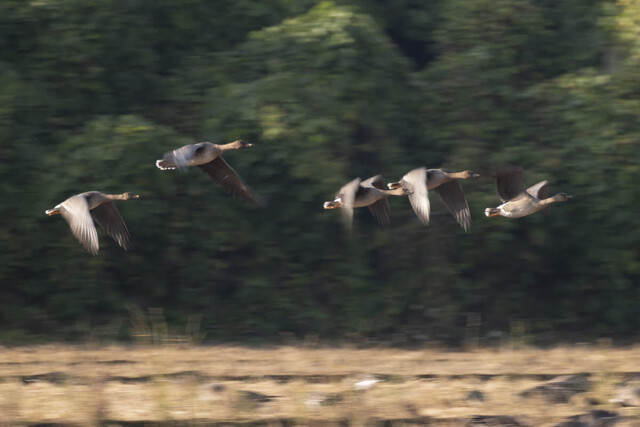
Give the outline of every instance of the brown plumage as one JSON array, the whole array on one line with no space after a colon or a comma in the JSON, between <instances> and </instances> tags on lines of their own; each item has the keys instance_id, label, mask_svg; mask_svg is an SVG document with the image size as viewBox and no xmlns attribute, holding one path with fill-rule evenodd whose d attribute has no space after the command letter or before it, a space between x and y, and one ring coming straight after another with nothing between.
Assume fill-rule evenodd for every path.
<instances>
[{"instance_id":1,"label":"brown plumage","mask_svg":"<svg viewBox=\"0 0 640 427\"><path fill-rule=\"evenodd\" d=\"M230 143L218 145L210 142L202 142L186 145L169 152L165 153L163 159L157 160L156 165L159 169L168 170L192 166L196 166L209 176L221 186L223 190L244 201L256 205L263 205L262 201L244 182L234 169L222 158L222 154L227 151L247 148L253 145L242 140L238 140Z\"/></svg>"},{"instance_id":2,"label":"brown plumage","mask_svg":"<svg viewBox=\"0 0 640 427\"><path fill-rule=\"evenodd\" d=\"M495 208L486 208L485 213L486 217L502 216L510 218L518 218L530 215L546 208L553 203L566 201L573 197L565 193L560 193L548 198L547 190L548 182L545 180L525 189L523 177L523 171L521 167L513 166L499 171L495 173L497 191L503 203Z\"/></svg>"},{"instance_id":3,"label":"brown plumage","mask_svg":"<svg viewBox=\"0 0 640 427\"><path fill-rule=\"evenodd\" d=\"M49 216L59 214L68 222L72 232L84 249L93 255L97 255L99 248L99 242L96 228L94 222L104 229L106 233L118 243L126 251L130 246L130 236L124 220L113 202L115 200L124 200L139 199L138 195L128 192L120 194L107 194L96 191L90 191L72 196L53 208L44 212Z\"/></svg>"},{"instance_id":4,"label":"brown plumage","mask_svg":"<svg viewBox=\"0 0 640 427\"><path fill-rule=\"evenodd\" d=\"M396 189L386 189L383 177L380 174L363 181L359 178L354 179L345 185L337 192L334 200L325 202L323 205L324 209L330 209L341 208L345 225L349 229L351 228L354 208L363 207L368 207L371 213L379 224L385 226L390 224L389 206L387 196L393 195L400 196L410 194L410 191L402 188Z\"/></svg>"},{"instance_id":5,"label":"brown plumage","mask_svg":"<svg viewBox=\"0 0 640 427\"><path fill-rule=\"evenodd\" d=\"M454 172L438 169L428 169L421 167L409 172L398 182L388 184L389 188L405 187L413 193L409 197L410 202L416 214L423 224L428 225L430 214L430 202L428 196L428 190L434 190L462 228L467 232L470 230L471 222L470 212L466 198L458 180L476 178L478 174L470 171Z\"/></svg>"}]
</instances>

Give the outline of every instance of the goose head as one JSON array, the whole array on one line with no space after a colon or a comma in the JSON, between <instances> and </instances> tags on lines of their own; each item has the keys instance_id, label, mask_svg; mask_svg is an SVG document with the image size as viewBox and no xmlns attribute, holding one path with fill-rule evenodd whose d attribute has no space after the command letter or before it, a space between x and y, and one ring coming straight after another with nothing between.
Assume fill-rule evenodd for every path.
<instances>
[{"instance_id":1,"label":"goose head","mask_svg":"<svg viewBox=\"0 0 640 427\"><path fill-rule=\"evenodd\" d=\"M573 196L563 192L562 192L553 196L554 201L559 202L563 202L573 198Z\"/></svg>"},{"instance_id":2,"label":"goose head","mask_svg":"<svg viewBox=\"0 0 640 427\"><path fill-rule=\"evenodd\" d=\"M252 147L252 144L247 142L243 140L238 140L231 142L229 145L236 149L242 149Z\"/></svg>"},{"instance_id":3,"label":"goose head","mask_svg":"<svg viewBox=\"0 0 640 427\"><path fill-rule=\"evenodd\" d=\"M126 192L122 194L123 198L123 200L139 199L141 197L138 195L130 192Z\"/></svg>"}]
</instances>

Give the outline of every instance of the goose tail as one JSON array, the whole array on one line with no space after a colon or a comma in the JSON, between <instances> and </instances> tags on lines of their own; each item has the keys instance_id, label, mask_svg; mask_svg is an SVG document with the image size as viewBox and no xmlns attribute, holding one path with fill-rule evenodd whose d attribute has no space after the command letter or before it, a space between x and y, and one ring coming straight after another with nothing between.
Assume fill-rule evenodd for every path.
<instances>
[{"instance_id":1,"label":"goose tail","mask_svg":"<svg viewBox=\"0 0 640 427\"><path fill-rule=\"evenodd\" d=\"M486 208L484 212L485 214L485 216L490 217L499 216L500 214L500 210L496 208Z\"/></svg>"},{"instance_id":2,"label":"goose tail","mask_svg":"<svg viewBox=\"0 0 640 427\"><path fill-rule=\"evenodd\" d=\"M164 170L169 170L176 169L177 167L174 162L165 159L161 159L156 161L156 165L159 169Z\"/></svg>"}]
</instances>

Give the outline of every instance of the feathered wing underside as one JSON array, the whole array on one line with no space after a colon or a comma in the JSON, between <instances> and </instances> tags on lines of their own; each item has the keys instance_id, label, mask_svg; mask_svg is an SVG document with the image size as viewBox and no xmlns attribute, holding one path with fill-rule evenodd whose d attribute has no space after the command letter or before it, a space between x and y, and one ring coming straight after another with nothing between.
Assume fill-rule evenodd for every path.
<instances>
[{"instance_id":1,"label":"feathered wing underside","mask_svg":"<svg viewBox=\"0 0 640 427\"><path fill-rule=\"evenodd\" d=\"M371 213L377 222L382 226L388 226L391 224L390 219L390 213L388 200L385 196L383 198L372 204L368 206Z\"/></svg>"},{"instance_id":2,"label":"feathered wing underside","mask_svg":"<svg viewBox=\"0 0 640 427\"><path fill-rule=\"evenodd\" d=\"M544 180L530 187L526 190L530 195L534 197L542 200L548 198L548 180Z\"/></svg>"},{"instance_id":3,"label":"feathered wing underside","mask_svg":"<svg viewBox=\"0 0 640 427\"><path fill-rule=\"evenodd\" d=\"M430 209L430 203L428 195L427 182L427 172L425 167L415 169L409 172L400 181L402 187L412 192L408 197L411 205L416 215L424 225L429 225Z\"/></svg>"},{"instance_id":4,"label":"feathered wing underside","mask_svg":"<svg viewBox=\"0 0 640 427\"><path fill-rule=\"evenodd\" d=\"M388 199L384 197L368 206L368 208L372 215L378 223L383 226L390 226L390 213ZM375 175L360 183L360 187L365 188L375 188L381 190L386 190L386 186L385 181L382 175Z\"/></svg>"},{"instance_id":5,"label":"feathered wing underside","mask_svg":"<svg viewBox=\"0 0 640 427\"><path fill-rule=\"evenodd\" d=\"M449 211L454 217L461 227L467 232L470 230L471 222L471 217L470 212L466 198L459 182L454 179L435 188L436 192Z\"/></svg>"},{"instance_id":6,"label":"feathered wing underside","mask_svg":"<svg viewBox=\"0 0 640 427\"><path fill-rule=\"evenodd\" d=\"M243 181L231 166L220 156L209 162L204 164L196 165L206 173L221 186L223 190L248 203L258 206L262 206L263 202Z\"/></svg>"},{"instance_id":7,"label":"feathered wing underside","mask_svg":"<svg viewBox=\"0 0 640 427\"><path fill-rule=\"evenodd\" d=\"M110 201L108 201L91 210L90 213L96 223L114 240L124 249L128 250L131 245L129 232L123 219L114 203Z\"/></svg>"},{"instance_id":8,"label":"feathered wing underside","mask_svg":"<svg viewBox=\"0 0 640 427\"><path fill-rule=\"evenodd\" d=\"M525 192L523 177L523 170L519 167L514 166L500 171L496 172L496 181L497 191L502 201L505 202L515 198Z\"/></svg>"},{"instance_id":9,"label":"feathered wing underside","mask_svg":"<svg viewBox=\"0 0 640 427\"><path fill-rule=\"evenodd\" d=\"M355 179L346 184L340 189L336 195L336 199L340 198L341 204L341 214L346 228L350 230L352 226L354 202L356 194L360 187L361 179L356 177Z\"/></svg>"},{"instance_id":10,"label":"feathered wing underside","mask_svg":"<svg viewBox=\"0 0 640 427\"><path fill-rule=\"evenodd\" d=\"M64 201L60 206L59 211L61 215L68 223L73 234L85 250L93 255L97 255L99 248L99 244L97 232L91 215L88 206L87 199L82 196L74 196Z\"/></svg>"}]
</instances>

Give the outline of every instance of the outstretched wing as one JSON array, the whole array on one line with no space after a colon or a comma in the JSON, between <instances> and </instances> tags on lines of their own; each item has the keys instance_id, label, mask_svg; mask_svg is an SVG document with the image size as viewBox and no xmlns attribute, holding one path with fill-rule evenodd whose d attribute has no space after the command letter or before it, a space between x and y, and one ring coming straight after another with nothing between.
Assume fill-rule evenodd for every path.
<instances>
[{"instance_id":1,"label":"outstretched wing","mask_svg":"<svg viewBox=\"0 0 640 427\"><path fill-rule=\"evenodd\" d=\"M239 175L235 171L222 157L218 157L210 162L203 164L197 166L207 174L222 187L223 190L248 203L258 206L262 206L263 202L260 197L255 194L243 181Z\"/></svg>"},{"instance_id":2,"label":"outstretched wing","mask_svg":"<svg viewBox=\"0 0 640 427\"><path fill-rule=\"evenodd\" d=\"M544 180L528 188L526 191L532 196L539 199L543 199L548 198L548 180Z\"/></svg>"},{"instance_id":3,"label":"outstretched wing","mask_svg":"<svg viewBox=\"0 0 640 427\"><path fill-rule=\"evenodd\" d=\"M426 168L422 167L409 171L400 181L401 186L410 191L408 198L415 213L422 223L425 225L429 225L430 209L430 203L428 195L427 182L427 175Z\"/></svg>"},{"instance_id":4,"label":"outstretched wing","mask_svg":"<svg viewBox=\"0 0 640 427\"><path fill-rule=\"evenodd\" d=\"M391 224L390 219L390 214L389 205L387 197L383 197L383 198L372 204L368 206L371 213L377 222L382 226L388 226Z\"/></svg>"},{"instance_id":5,"label":"outstretched wing","mask_svg":"<svg viewBox=\"0 0 640 427\"><path fill-rule=\"evenodd\" d=\"M114 203L108 200L90 211L90 213L96 223L114 240L124 249L128 250L131 245L129 232L123 219Z\"/></svg>"},{"instance_id":6,"label":"outstretched wing","mask_svg":"<svg viewBox=\"0 0 640 427\"><path fill-rule=\"evenodd\" d=\"M544 180L536 184L535 184L527 189L527 193L536 198L541 200L549 197L548 192L548 180ZM547 220L549 220L551 216L549 209L543 209L541 212L542 216Z\"/></svg>"},{"instance_id":7,"label":"outstretched wing","mask_svg":"<svg viewBox=\"0 0 640 427\"><path fill-rule=\"evenodd\" d=\"M467 201L460 184L457 180L454 179L435 188L436 191L447 208L462 228L467 232L470 230L471 222L470 212Z\"/></svg>"},{"instance_id":8,"label":"outstretched wing","mask_svg":"<svg viewBox=\"0 0 640 427\"><path fill-rule=\"evenodd\" d=\"M496 181L497 191L502 201L505 202L513 199L525 192L523 177L523 171L521 167L513 166L495 173Z\"/></svg>"},{"instance_id":9,"label":"outstretched wing","mask_svg":"<svg viewBox=\"0 0 640 427\"><path fill-rule=\"evenodd\" d=\"M347 229L350 230L352 226L354 203L355 197L357 192L360 187L361 179L356 177L355 179L346 184L337 192L336 197L341 200L341 211L344 223Z\"/></svg>"},{"instance_id":10,"label":"outstretched wing","mask_svg":"<svg viewBox=\"0 0 640 427\"><path fill-rule=\"evenodd\" d=\"M94 223L90 214L88 204L86 198L80 195L76 195L64 201L60 206L59 211L61 215L68 223L73 234L85 250L93 255L97 255L99 248L99 244L97 232Z\"/></svg>"},{"instance_id":11,"label":"outstretched wing","mask_svg":"<svg viewBox=\"0 0 640 427\"><path fill-rule=\"evenodd\" d=\"M363 187L371 187L376 188L381 190L385 190L386 188L385 182L383 176L381 175L377 175L372 177L371 177L361 183L362 188Z\"/></svg>"},{"instance_id":12,"label":"outstretched wing","mask_svg":"<svg viewBox=\"0 0 640 427\"><path fill-rule=\"evenodd\" d=\"M390 226L390 217L389 204L387 198L384 197L367 207L375 219L382 226ZM360 186L364 188L375 188L381 190L386 190L386 185L382 175L377 175L367 179L367 180L361 182Z\"/></svg>"}]
</instances>

